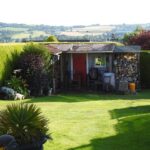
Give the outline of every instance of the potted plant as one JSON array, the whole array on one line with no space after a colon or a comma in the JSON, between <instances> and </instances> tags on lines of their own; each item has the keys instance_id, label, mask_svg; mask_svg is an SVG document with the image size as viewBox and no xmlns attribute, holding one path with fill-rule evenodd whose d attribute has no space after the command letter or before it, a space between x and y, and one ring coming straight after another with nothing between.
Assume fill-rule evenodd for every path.
<instances>
[{"instance_id":1,"label":"potted plant","mask_svg":"<svg viewBox=\"0 0 150 150\"><path fill-rule=\"evenodd\" d=\"M50 137L50 135L48 133L48 120L41 114L41 110L36 105L32 104L22 103L18 103L20 104L11 104L6 106L6 109L0 111L0 135L7 134L8 134L14 137L16 141L19 146L19 150L41 150L43 149L43 145Z\"/></svg>"}]
</instances>

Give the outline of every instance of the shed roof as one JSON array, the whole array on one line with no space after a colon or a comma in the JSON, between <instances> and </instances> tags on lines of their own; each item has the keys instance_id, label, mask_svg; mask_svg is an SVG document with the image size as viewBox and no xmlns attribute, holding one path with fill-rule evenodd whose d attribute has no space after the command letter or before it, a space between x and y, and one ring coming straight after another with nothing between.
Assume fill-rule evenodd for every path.
<instances>
[{"instance_id":1,"label":"shed roof","mask_svg":"<svg viewBox=\"0 0 150 150\"><path fill-rule=\"evenodd\" d=\"M73 44L50 44L47 46L50 51L51 52L55 54L59 53L66 52L73 47Z\"/></svg>"},{"instance_id":2,"label":"shed roof","mask_svg":"<svg viewBox=\"0 0 150 150\"><path fill-rule=\"evenodd\" d=\"M72 49L70 49L66 52L69 53L100 53L113 52L113 50L115 46L112 44L82 44L82 45L80 44L76 45L78 44L74 45L73 45Z\"/></svg>"},{"instance_id":3,"label":"shed roof","mask_svg":"<svg viewBox=\"0 0 150 150\"><path fill-rule=\"evenodd\" d=\"M47 47L51 53L55 54L60 53L61 53L61 50L60 50L54 46L50 45L47 45Z\"/></svg>"},{"instance_id":4,"label":"shed roof","mask_svg":"<svg viewBox=\"0 0 150 150\"><path fill-rule=\"evenodd\" d=\"M89 43L84 44L86 43L75 44L73 43L67 44L63 44L59 43L61 44L50 44L47 46L50 51L54 54L63 53L119 53L130 52L135 53L140 52L141 49L140 46L117 46L113 44L105 44L95 43L97 44L91 43L93 44Z\"/></svg>"},{"instance_id":5,"label":"shed roof","mask_svg":"<svg viewBox=\"0 0 150 150\"><path fill-rule=\"evenodd\" d=\"M117 52L115 53L120 52L118 53L122 52L120 53L126 52L139 53L141 51L141 47L139 46L135 46L131 45L133 46L116 46L114 50L114 52Z\"/></svg>"}]
</instances>

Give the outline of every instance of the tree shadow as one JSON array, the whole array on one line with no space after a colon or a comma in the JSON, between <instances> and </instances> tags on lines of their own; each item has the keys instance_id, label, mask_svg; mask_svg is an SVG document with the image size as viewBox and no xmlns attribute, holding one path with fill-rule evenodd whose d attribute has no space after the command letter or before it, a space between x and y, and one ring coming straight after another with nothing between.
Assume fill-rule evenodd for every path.
<instances>
[{"instance_id":1,"label":"tree shadow","mask_svg":"<svg viewBox=\"0 0 150 150\"><path fill-rule=\"evenodd\" d=\"M148 91L143 91L145 92L141 92L135 95L127 94L129 95L120 95L109 93L87 93L89 92L85 93L69 93L71 92L66 93L62 93L55 95L44 97L32 98L28 100L28 103L32 103L45 102L69 102L67 103L76 102L81 102L92 101L96 101L113 100L141 100L146 99L150 100L150 92Z\"/></svg>"},{"instance_id":2,"label":"tree shadow","mask_svg":"<svg viewBox=\"0 0 150 150\"><path fill-rule=\"evenodd\" d=\"M138 115L143 114L150 113L150 106L148 105L144 105L146 106L131 107L120 109L115 109L111 111L110 112L112 120L113 119L117 119L129 116Z\"/></svg>"},{"instance_id":3,"label":"tree shadow","mask_svg":"<svg viewBox=\"0 0 150 150\"><path fill-rule=\"evenodd\" d=\"M78 147L67 149L70 150L149 150L150 148L150 106L139 106L139 107L120 109L114 110L110 112L111 117L114 119L114 118L118 120L118 122L114 127L116 131L117 134L113 136L102 138L92 139L90 142L90 144L84 145L82 145ZM125 115L125 111L127 112Z\"/></svg>"}]
</instances>

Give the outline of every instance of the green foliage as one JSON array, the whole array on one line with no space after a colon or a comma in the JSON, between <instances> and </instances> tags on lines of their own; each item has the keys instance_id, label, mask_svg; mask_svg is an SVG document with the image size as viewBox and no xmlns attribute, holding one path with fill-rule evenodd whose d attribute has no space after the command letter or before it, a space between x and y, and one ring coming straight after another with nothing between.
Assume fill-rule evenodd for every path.
<instances>
[{"instance_id":1,"label":"green foliage","mask_svg":"<svg viewBox=\"0 0 150 150\"><path fill-rule=\"evenodd\" d=\"M135 31L136 32L126 33L123 38L123 42L126 44L128 44L131 39L139 34L139 33Z\"/></svg>"},{"instance_id":2,"label":"green foliage","mask_svg":"<svg viewBox=\"0 0 150 150\"><path fill-rule=\"evenodd\" d=\"M39 55L44 61L46 65L47 65L51 64L49 63L51 58L50 52L48 50L43 44L38 44L30 43L26 45L25 45L23 49L23 52L21 53L21 57L29 54Z\"/></svg>"},{"instance_id":3,"label":"green foliage","mask_svg":"<svg viewBox=\"0 0 150 150\"><path fill-rule=\"evenodd\" d=\"M57 38L55 37L57 36L52 36L54 35L50 36L49 36L46 41L49 42L59 42Z\"/></svg>"},{"instance_id":4,"label":"green foliage","mask_svg":"<svg viewBox=\"0 0 150 150\"><path fill-rule=\"evenodd\" d=\"M143 27L139 25L138 25L135 30L135 32L137 32L142 33L140 32L144 31Z\"/></svg>"},{"instance_id":5,"label":"green foliage","mask_svg":"<svg viewBox=\"0 0 150 150\"><path fill-rule=\"evenodd\" d=\"M141 80L141 84L143 88L150 88L150 53L146 52L142 52L141 54L140 61L141 59L140 64L140 68Z\"/></svg>"},{"instance_id":6,"label":"green foliage","mask_svg":"<svg viewBox=\"0 0 150 150\"><path fill-rule=\"evenodd\" d=\"M28 86L25 80L24 80L20 77L12 76L10 80L6 81L6 85L11 88L18 92L19 93L24 94L22 95L28 96L29 92L28 94L28 89L27 88Z\"/></svg>"},{"instance_id":7,"label":"green foliage","mask_svg":"<svg viewBox=\"0 0 150 150\"><path fill-rule=\"evenodd\" d=\"M143 30L144 29L140 26L137 26L135 30L134 31L130 33L126 33L123 38L123 42L126 44L130 44L130 40L140 34Z\"/></svg>"},{"instance_id":8,"label":"green foliage","mask_svg":"<svg viewBox=\"0 0 150 150\"><path fill-rule=\"evenodd\" d=\"M48 133L48 120L41 114L41 110L36 105L32 104L29 104L21 103L19 104L14 104L8 105L7 104L6 109L0 111L0 135L7 134L9 134L15 137L15 138L19 144L32 143L33 143L33 140L38 141L42 135L47 135Z\"/></svg>"},{"instance_id":9,"label":"green foliage","mask_svg":"<svg viewBox=\"0 0 150 150\"><path fill-rule=\"evenodd\" d=\"M10 77L15 64L20 55L20 54L23 49L24 44L0 44L0 85L2 85L6 79L8 79Z\"/></svg>"},{"instance_id":10,"label":"green foliage","mask_svg":"<svg viewBox=\"0 0 150 150\"><path fill-rule=\"evenodd\" d=\"M17 68L18 68L22 70L21 73L22 78L26 80L32 95L42 95L43 93L46 94L48 90L49 86L49 82L50 70L49 72L50 67L50 63L51 57L50 53L46 47L42 45L38 44L34 44L33 43L26 45L24 48L24 50L21 55Z\"/></svg>"}]
</instances>

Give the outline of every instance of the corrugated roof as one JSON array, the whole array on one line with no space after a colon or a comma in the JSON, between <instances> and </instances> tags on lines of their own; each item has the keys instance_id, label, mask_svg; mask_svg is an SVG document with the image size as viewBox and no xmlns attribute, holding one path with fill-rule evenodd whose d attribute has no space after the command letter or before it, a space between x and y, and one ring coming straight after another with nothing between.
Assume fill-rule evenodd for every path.
<instances>
[{"instance_id":1,"label":"corrugated roof","mask_svg":"<svg viewBox=\"0 0 150 150\"><path fill-rule=\"evenodd\" d=\"M50 44L47 46L50 51L54 54L66 52L64 53L107 53L107 52L111 53L116 52L114 53L127 52L140 52L141 49L140 46L116 46L113 44L90 44L92 43L88 44L89 43L83 44L76 44L70 43L72 44Z\"/></svg>"},{"instance_id":2,"label":"corrugated roof","mask_svg":"<svg viewBox=\"0 0 150 150\"><path fill-rule=\"evenodd\" d=\"M51 45L47 45L47 47L52 54L62 53L61 52L61 50L57 48L56 47Z\"/></svg>"},{"instance_id":3,"label":"corrugated roof","mask_svg":"<svg viewBox=\"0 0 150 150\"><path fill-rule=\"evenodd\" d=\"M76 44L74 45L73 45L72 49L69 50L68 53L78 53L78 52L82 53L86 52L87 53L98 53L96 52L100 53L109 52L113 52L113 50L115 46L112 44L77 44L79 45Z\"/></svg>"},{"instance_id":4,"label":"corrugated roof","mask_svg":"<svg viewBox=\"0 0 150 150\"><path fill-rule=\"evenodd\" d=\"M116 46L114 50L114 52L117 52L115 53L120 52L118 53L122 52L120 53L125 52L130 52L134 53L137 52L135 53L141 52L141 47L139 46L135 46L131 45L133 46Z\"/></svg>"},{"instance_id":5,"label":"corrugated roof","mask_svg":"<svg viewBox=\"0 0 150 150\"><path fill-rule=\"evenodd\" d=\"M57 49L62 52L66 52L67 51L73 47L73 44L49 44L49 46L55 47Z\"/></svg>"}]
</instances>

